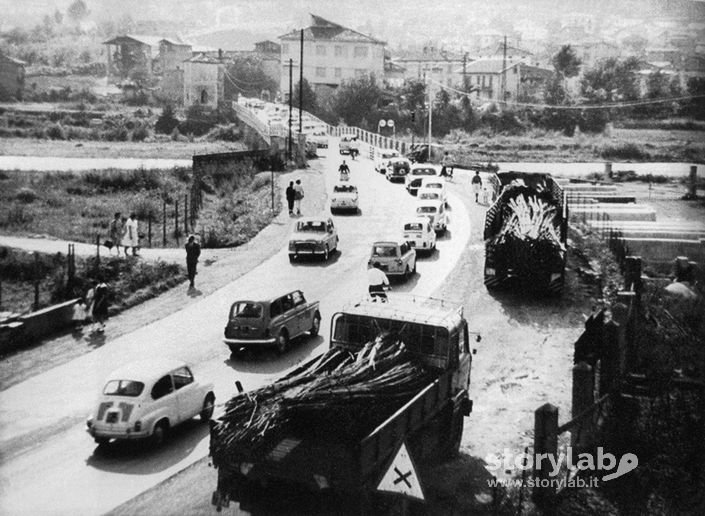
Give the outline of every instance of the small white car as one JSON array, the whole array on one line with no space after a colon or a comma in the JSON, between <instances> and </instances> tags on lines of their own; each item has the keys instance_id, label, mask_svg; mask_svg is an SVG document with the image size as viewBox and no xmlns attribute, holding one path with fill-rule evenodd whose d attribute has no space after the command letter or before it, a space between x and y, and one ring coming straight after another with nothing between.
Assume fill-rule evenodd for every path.
<instances>
[{"instance_id":1,"label":"small white car","mask_svg":"<svg viewBox=\"0 0 705 516\"><path fill-rule=\"evenodd\" d=\"M438 177L439 171L433 165L425 164L413 164L411 167L409 172L406 177L406 190L412 195L416 195L417 191L425 177Z\"/></svg>"},{"instance_id":2,"label":"small white car","mask_svg":"<svg viewBox=\"0 0 705 516\"><path fill-rule=\"evenodd\" d=\"M201 420L207 421L212 417L215 404L215 397L212 383L202 383L196 380L189 366L181 360L166 358L142 360L130 363L118 369L108 376L93 412L87 421L87 431L98 444L107 444L111 439L128 440L150 438L158 445L162 443L171 428L192 418L199 414Z\"/></svg>"},{"instance_id":3,"label":"small white car","mask_svg":"<svg viewBox=\"0 0 705 516\"><path fill-rule=\"evenodd\" d=\"M409 245L415 248L418 252L423 251L432 252L436 247L436 233L431 224L429 218L425 217L414 217L406 220L403 225L403 237Z\"/></svg>"},{"instance_id":4,"label":"small white car","mask_svg":"<svg viewBox=\"0 0 705 516\"><path fill-rule=\"evenodd\" d=\"M358 188L353 184L347 181L334 184L331 200L331 212L347 210L358 212Z\"/></svg>"},{"instance_id":5,"label":"small white car","mask_svg":"<svg viewBox=\"0 0 705 516\"><path fill-rule=\"evenodd\" d=\"M377 154L375 160L375 171L379 173L386 173L390 160L400 156L399 152L393 149L382 149L377 151Z\"/></svg>"},{"instance_id":6,"label":"small white car","mask_svg":"<svg viewBox=\"0 0 705 516\"><path fill-rule=\"evenodd\" d=\"M440 199L444 204L447 203L447 191L444 179L437 177L424 177L419 188L419 192L423 189L432 189L437 190L440 194Z\"/></svg>"},{"instance_id":7,"label":"small white car","mask_svg":"<svg viewBox=\"0 0 705 516\"><path fill-rule=\"evenodd\" d=\"M448 218L444 203L438 200L419 200L416 209L416 213L418 216L427 217L434 229L438 233L442 233L446 231L448 223Z\"/></svg>"}]
</instances>

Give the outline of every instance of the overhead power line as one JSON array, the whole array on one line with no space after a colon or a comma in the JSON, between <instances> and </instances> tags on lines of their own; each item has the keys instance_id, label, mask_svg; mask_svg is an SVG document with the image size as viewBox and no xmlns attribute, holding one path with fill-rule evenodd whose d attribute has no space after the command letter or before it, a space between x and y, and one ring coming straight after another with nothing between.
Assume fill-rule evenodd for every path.
<instances>
[{"instance_id":1,"label":"overhead power line","mask_svg":"<svg viewBox=\"0 0 705 516\"><path fill-rule=\"evenodd\" d=\"M554 105L542 103L531 103L511 102L496 100L491 101L501 104L509 104L520 107L545 108L560 110L586 110L603 109L622 108L681 101L701 98L705 98L705 95L688 95L684 96L656 99L648 99L633 101L618 102L599 104L561 105ZM434 83L442 88L470 98L472 93L465 92L443 84L430 78L430 82Z\"/></svg>"}]
</instances>

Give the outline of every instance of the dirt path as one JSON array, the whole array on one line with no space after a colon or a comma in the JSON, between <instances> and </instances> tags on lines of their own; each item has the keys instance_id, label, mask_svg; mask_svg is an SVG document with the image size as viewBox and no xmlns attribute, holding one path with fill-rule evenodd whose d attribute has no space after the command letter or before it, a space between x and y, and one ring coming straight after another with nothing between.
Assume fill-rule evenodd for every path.
<instances>
[{"instance_id":1,"label":"dirt path","mask_svg":"<svg viewBox=\"0 0 705 516\"><path fill-rule=\"evenodd\" d=\"M167 292L136 307L129 309L110 319L103 338L77 336L69 332L4 358L0 364L0 387L5 389L30 377L70 361L76 357L89 352L111 340L136 330L177 311L238 278L280 250L289 233L292 220L284 210L276 219L247 244L236 248L204 250L199 265L195 291L188 292L187 282ZM309 169L293 172L279 177L282 193L291 179L300 178L306 187L306 196L302 203L302 210L306 213L315 213L324 207L326 196L321 162L312 160ZM169 256L176 261L185 260L183 249L163 249L161 256ZM56 242L27 239L27 244L52 247ZM60 250L65 252L66 244L59 241ZM155 251L154 255L159 255L158 250L145 250L145 254L151 256L147 251ZM0 246L8 238L0 237ZM92 253L96 248L88 246Z\"/></svg>"}]
</instances>

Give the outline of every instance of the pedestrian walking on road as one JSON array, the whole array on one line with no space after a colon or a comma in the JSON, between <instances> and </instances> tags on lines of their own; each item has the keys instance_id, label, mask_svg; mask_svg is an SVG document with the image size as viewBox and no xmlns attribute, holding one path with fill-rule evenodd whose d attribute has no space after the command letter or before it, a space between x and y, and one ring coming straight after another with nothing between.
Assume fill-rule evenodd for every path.
<instances>
[{"instance_id":1,"label":"pedestrian walking on road","mask_svg":"<svg viewBox=\"0 0 705 516\"><path fill-rule=\"evenodd\" d=\"M74 331L79 332L81 331L86 321L87 317L86 304L83 299L80 299L74 304L72 314L72 319Z\"/></svg>"},{"instance_id":2,"label":"pedestrian walking on road","mask_svg":"<svg viewBox=\"0 0 705 516\"><path fill-rule=\"evenodd\" d=\"M124 232L123 223L120 212L116 212L114 215L114 219L111 222L109 228L109 241L115 246L118 257L120 254L120 246L122 238Z\"/></svg>"},{"instance_id":3,"label":"pedestrian walking on road","mask_svg":"<svg viewBox=\"0 0 705 516\"><path fill-rule=\"evenodd\" d=\"M297 215L301 215L301 201L304 197L304 190L300 179L297 179L294 187L295 195L294 207Z\"/></svg>"},{"instance_id":4,"label":"pedestrian walking on road","mask_svg":"<svg viewBox=\"0 0 705 516\"><path fill-rule=\"evenodd\" d=\"M128 255L128 247L132 248L132 255L137 257L137 251L139 246L138 227L137 217L136 217L135 213L131 213L129 217L125 222L124 227L124 235L122 241L126 258Z\"/></svg>"},{"instance_id":5,"label":"pedestrian walking on road","mask_svg":"<svg viewBox=\"0 0 705 516\"><path fill-rule=\"evenodd\" d=\"M94 325L94 332L103 333L105 328L105 322L108 316L108 286L103 280L98 280L94 288L94 292L92 313Z\"/></svg>"},{"instance_id":6,"label":"pedestrian walking on road","mask_svg":"<svg viewBox=\"0 0 705 516\"><path fill-rule=\"evenodd\" d=\"M201 251L200 244L196 240L194 235L190 235L186 244L185 243L186 257L187 271L189 282L189 288L191 289L195 287L195 277L197 273L197 264Z\"/></svg>"},{"instance_id":7,"label":"pedestrian walking on road","mask_svg":"<svg viewBox=\"0 0 705 516\"><path fill-rule=\"evenodd\" d=\"M478 203L479 201L479 195L482 188L482 179L478 170L476 173L473 177L471 181L472 188L475 195L475 202Z\"/></svg>"},{"instance_id":8,"label":"pedestrian walking on road","mask_svg":"<svg viewBox=\"0 0 705 516\"><path fill-rule=\"evenodd\" d=\"M288 206L289 215L293 215L294 211L295 194L294 183L292 180L286 190L286 198Z\"/></svg>"}]
</instances>

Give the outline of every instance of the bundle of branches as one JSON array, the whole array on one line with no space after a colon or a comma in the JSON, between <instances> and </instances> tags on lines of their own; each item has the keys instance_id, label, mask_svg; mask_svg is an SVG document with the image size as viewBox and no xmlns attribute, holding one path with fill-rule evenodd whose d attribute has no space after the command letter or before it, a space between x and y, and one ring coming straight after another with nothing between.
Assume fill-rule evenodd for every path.
<instances>
[{"instance_id":1,"label":"bundle of branches","mask_svg":"<svg viewBox=\"0 0 705 516\"><path fill-rule=\"evenodd\" d=\"M215 465L227 465L240 447L251 451L266 447L283 434L290 433L300 436L307 436L321 432L342 439L359 438L383 421L412 397L428 382L428 373L408 355L403 343L393 334L383 334L368 343L356 354L340 348L332 348L309 366L299 370L274 383L251 392L238 394L227 402L225 413L211 428L211 454Z\"/></svg>"},{"instance_id":2,"label":"bundle of branches","mask_svg":"<svg viewBox=\"0 0 705 516\"><path fill-rule=\"evenodd\" d=\"M495 247L497 260L503 269L513 268L522 278L544 278L546 275L561 269L563 265L566 251L561 241L556 206L538 197L522 193L507 200L506 209L501 228L492 241L492 245Z\"/></svg>"}]
</instances>

